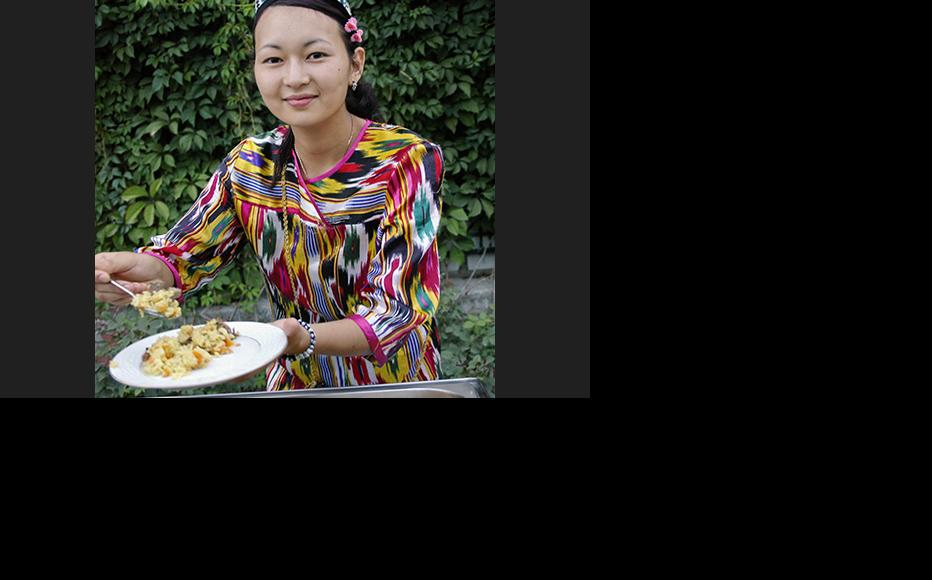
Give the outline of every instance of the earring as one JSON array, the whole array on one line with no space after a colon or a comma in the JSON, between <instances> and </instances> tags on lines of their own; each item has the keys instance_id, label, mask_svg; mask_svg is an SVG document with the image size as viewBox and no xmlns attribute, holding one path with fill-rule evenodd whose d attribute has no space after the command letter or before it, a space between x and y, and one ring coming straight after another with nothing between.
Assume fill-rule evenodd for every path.
<instances>
[{"instance_id":1,"label":"earring","mask_svg":"<svg viewBox=\"0 0 932 580\"><path fill-rule=\"evenodd\" d=\"M352 84L352 90L355 91L356 91L358 83L358 80L354 80Z\"/></svg>"}]
</instances>

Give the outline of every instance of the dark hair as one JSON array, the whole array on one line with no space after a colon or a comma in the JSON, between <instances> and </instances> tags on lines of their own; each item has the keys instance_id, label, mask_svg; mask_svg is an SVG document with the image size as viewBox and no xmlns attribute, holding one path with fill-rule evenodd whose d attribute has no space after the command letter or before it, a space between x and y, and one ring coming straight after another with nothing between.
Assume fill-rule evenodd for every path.
<instances>
[{"instance_id":1,"label":"dark hair","mask_svg":"<svg viewBox=\"0 0 932 580\"><path fill-rule=\"evenodd\" d=\"M256 26L259 20L269 6L291 6L308 8L322 13L334 19L342 30L345 23L350 17L338 0L267 0L256 13L252 23L251 30L254 36ZM376 95L371 84L364 80L360 79L355 90L348 90L345 103L348 111L356 116L377 121L384 121L381 113ZM290 127L282 144L279 157L274 169L273 179L275 183L282 177L286 163L294 147L294 137ZM351 35L347 32L343 37L345 47L351 61L356 47L365 47L366 41L365 34L362 43L356 43L351 40Z\"/></svg>"}]
</instances>

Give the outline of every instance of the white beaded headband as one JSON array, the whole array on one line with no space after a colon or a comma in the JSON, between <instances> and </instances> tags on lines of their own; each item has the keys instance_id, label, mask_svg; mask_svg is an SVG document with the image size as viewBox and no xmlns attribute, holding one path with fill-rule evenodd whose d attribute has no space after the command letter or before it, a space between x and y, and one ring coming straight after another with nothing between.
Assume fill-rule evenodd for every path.
<instances>
[{"instance_id":1,"label":"white beaded headband","mask_svg":"<svg viewBox=\"0 0 932 580\"><path fill-rule=\"evenodd\" d=\"M339 0L342 5L350 17L348 21L344 25L344 30L348 33L352 33L351 40L356 43L362 43L363 35L364 31L358 27L358 23L355 17L352 17L351 9L347 0ZM262 5L271 0L255 0L255 13L257 14Z\"/></svg>"},{"instance_id":2,"label":"white beaded headband","mask_svg":"<svg viewBox=\"0 0 932 580\"><path fill-rule=\"evenodd\" d=\"M352 16L351 9L347 0L340 0L340 2L343 6L348 14ZM267 0L255 0L255 12L257 13L260 8Z\"/></svg>"}]
</instances>

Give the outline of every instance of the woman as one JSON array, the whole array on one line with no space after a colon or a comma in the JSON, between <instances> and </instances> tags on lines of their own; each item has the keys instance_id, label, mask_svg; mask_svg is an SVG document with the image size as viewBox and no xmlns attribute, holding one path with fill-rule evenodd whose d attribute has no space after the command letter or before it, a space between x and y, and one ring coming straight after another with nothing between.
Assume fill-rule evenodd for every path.
<instances>
[{"instance_id":1,"label":"woman","mask_svg":"<svg viewBox=\"0 0 932 580\"><path fill-rule=\"evenodd\" d=\"M267 368L267 389L274 390L441 379L439 335L434 317L439 302L440 284L437 244L444 166L441 148L405 128L374 122L378 107L370 86L362 80L366 56L363 32L345 0L257 0L253 29L255 48L254 75L265 106L284 124L264 134L245 138L225 157L190 210L166 233L152 238L152 244L129 252L102 253L95 256L95 296L111 304L126 304L129 298L109 282L112 278L125 282L131 291L142 291L152 280L176 286L186 295L203 287L248 244L253 249L264 275L276 322L289 338L284 356Z\"/></svg>"}]
</instances>

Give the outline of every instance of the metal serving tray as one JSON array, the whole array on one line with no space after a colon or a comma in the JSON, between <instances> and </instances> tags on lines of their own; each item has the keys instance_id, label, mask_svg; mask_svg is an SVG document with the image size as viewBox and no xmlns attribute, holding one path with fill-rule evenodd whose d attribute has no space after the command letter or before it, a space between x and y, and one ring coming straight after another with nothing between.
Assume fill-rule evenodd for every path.
<instances>
[{"instance_id":1,"label":"metal serving tray","mask_svg":"<svg viewBox=\"0 0 932 580\"><path fill-rule=\"evenodd\" d=\"M177 398L211 398L224 397L267 398L313 397L336 398L490 398L482 382L475 378L465 378L434 381L371 386L331 388L319 388L288 391L265 391L181 396Z\"/></svg>"}]
</instances>

